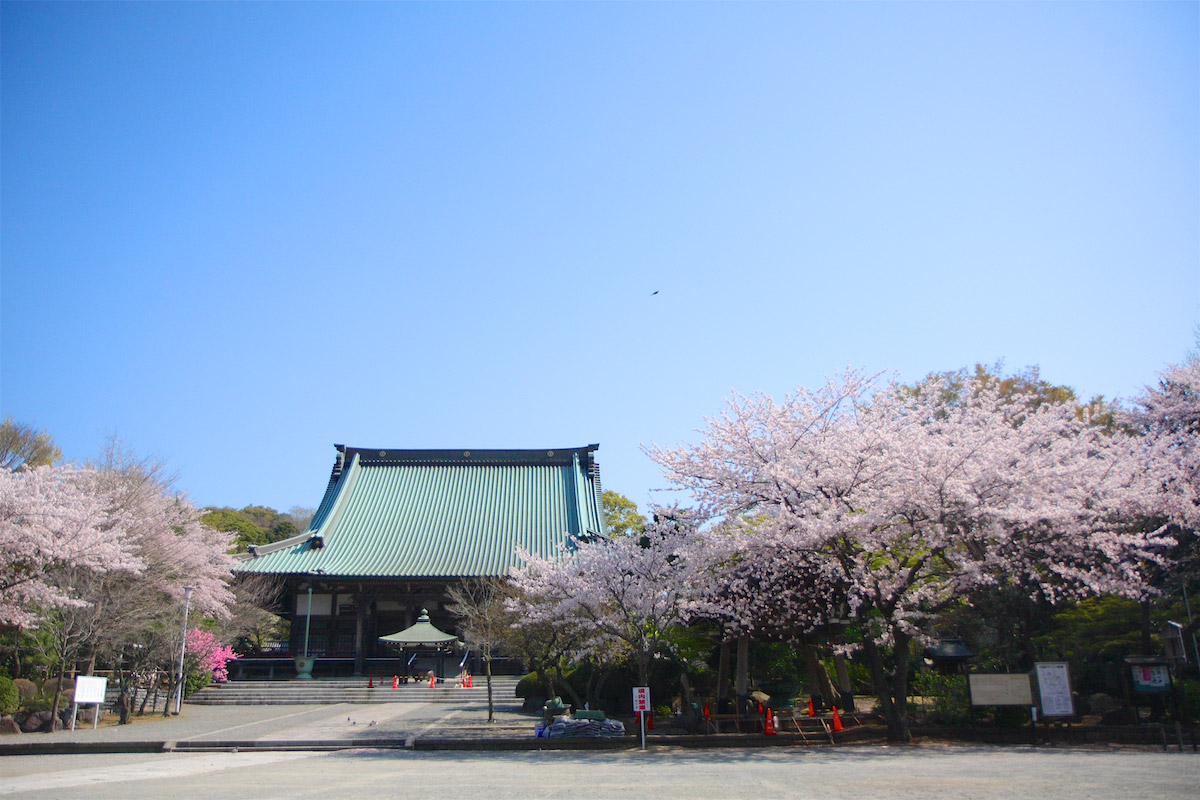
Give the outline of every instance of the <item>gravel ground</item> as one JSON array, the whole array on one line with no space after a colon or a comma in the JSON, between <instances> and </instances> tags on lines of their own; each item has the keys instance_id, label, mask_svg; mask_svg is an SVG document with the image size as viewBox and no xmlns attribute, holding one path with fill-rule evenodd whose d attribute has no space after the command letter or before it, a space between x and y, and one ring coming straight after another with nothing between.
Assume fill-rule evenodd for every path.
<instances>
[{"instance_id":1,"label":"gravel ground","mask_svg":"<svg viewBox=\"0 0 1200 800\"><path fill-rule=\"evenodd\" d=\"M181 741L271 739L293 740L310 739L351 739L367 737L394 737L403 740L411 736L426 738L452 736L459 738L502 736L531 736L536 718L519 712L512 703L496 706L496 723L487 723L487 705L485 700L467 700L455 706L435 703L238 706L196 706L185 704L179 716L146 715L125 726L103 724L94 731L90 726L77 724L75 731L64 730L51 733L24 734L0 738L0 745L12 742L58 742Z\"/></svg>"},{"instance_id":2,"label":"gravel ground","mask_svg":"<svg viewBox=\"0 0 1200 800\"><path fill-rule=\"evenodd\" d=\"M957 745L802 747L696 750L654 744L649 751L422 752L360 749L335 752L233 752L0 756L0 798L194 798L204 800L415 797L560 798L584 794L589 800L653 798L817 798L821 799L966 798L1009 800L1016 798L1195 798L1200 796L1200 755L1145 748L986 747ZM495 725L486 724L486 703L467 702L457 707L438 704L287 706L186 706L180 717L147 719L130 725L21 736L29 741L104 741L353 740L357 738L530 737L535 718L502 706Z\"/></svg>"},{"instance_id":3,"label":"gravel ground","mask_svg":"<svg viewBox=\"0 0 1200 800\"><path fill-rule=\"evenodd\" d=\"M97 756L34 756L0 758L0 797L116 799L182 797L206 800L337 798L341 800L411 797L558 798L580 796L596 799L719 797L723 800L789 798L897 800L911 798L976 798L980 800L1013 800L1017 798L1195 798L1200 784L1200 756L1141 750L936 746L912 747L842 747L730 750L679 750L663 747L648 751L475 753L352 750L332 753L261 752Z\"/></svg>"}]
</instances>

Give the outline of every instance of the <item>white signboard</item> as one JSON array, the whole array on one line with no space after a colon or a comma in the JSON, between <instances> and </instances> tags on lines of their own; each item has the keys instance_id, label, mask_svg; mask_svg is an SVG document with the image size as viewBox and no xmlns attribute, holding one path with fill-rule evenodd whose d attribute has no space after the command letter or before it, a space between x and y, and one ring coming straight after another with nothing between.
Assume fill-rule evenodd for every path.
<instances>
[{"instance_id":1,"label":"white signboard","mask_svg":"<svg viewBox=\"0 0 1200 800\"><path fill-rule=\"evenodd\" d=\"M968 678L972 705L1017 705L1032 706L1032 691L1028 674L970 674Z\"/></svg>"},{"instance_id":2,"label":"white signboard","mask_svg":"<svg viewBox=\"0 0 1200 800\"><path fill-rule=\"evenodd\" d=\"M1069 676L1068 664L1064 662L1037 662L1035 666L1042 715L1047 717L1062 716L1075 716Z\"/></svg>"},{"instance_id":3,"label":"white signboard","mask_svg":"<svg viewBox=\"0 0 1200 800\"><path fill-rule=\"evenodd\" d=\"M636 712L648 712L652 710L650 704L650 692L649 687L633 687L633 710Z\"/></svg>"},{"instance_id":4,"label":"white signboard","mask_svg":"<svg viewBox=\"0 0 1200 800\"><path fill-rule=\"evenodd\" d=\"M108 678L91 676L77 676L75 683L74 702L78 704L104 704Z\"/></svg>"}]
</instances>

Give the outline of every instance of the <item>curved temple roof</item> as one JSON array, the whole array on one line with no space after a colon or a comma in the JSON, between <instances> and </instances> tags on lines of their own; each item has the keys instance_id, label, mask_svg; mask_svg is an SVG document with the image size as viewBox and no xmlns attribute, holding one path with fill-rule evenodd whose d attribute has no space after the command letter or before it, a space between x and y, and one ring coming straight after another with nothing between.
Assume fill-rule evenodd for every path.
<instances>
[{"instance_id":1,"label":"curved temple roof","mask_svg":"<svg viewBox=\"0 0 1200 800\"><path fill-rule=\"evenodd\" d=\"M329 485L308 531L284 541L253 549L235 568L235 572L286 575L320 574L329 577L390 578L452 578L505 575L518 562L517 547L547 557L578 540L606 534L601 509L599 471L592 455L599 445L561 450L383 450L340 446Z\"/></svg>"}]
</instances>

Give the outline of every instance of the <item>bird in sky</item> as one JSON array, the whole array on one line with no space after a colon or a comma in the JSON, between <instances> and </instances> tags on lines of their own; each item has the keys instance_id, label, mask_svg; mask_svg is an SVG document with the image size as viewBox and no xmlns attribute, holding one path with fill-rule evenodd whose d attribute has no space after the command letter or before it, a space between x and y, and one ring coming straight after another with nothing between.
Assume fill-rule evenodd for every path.
<instances>
[{"instance_id":1,"label":"bird in sky","mask_svg":"<svg viewBox=\"0 0 1200 800\"><path fill-rule=\"evenodd\" d=\"M653 294L650 296L658 295L659 293L658 289L651 293Z\"/></svg>"}]
</instances>

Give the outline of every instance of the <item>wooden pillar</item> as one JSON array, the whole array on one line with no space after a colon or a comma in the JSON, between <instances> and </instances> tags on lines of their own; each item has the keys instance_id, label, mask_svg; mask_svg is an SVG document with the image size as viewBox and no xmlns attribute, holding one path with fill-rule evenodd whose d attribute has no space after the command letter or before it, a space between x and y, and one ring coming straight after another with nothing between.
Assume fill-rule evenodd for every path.
<instances>
[{"instance_id":1,"label":"wooden pillar","mask_svg":"<svg viewBox=\"0 0 1200 800\"><path fill-rule=\"evenodd\" d=\"M365 663L364 640L364 633L367 599L361 590L354 595L356 608L355 631L355 652L354 675L359 676L363 675Z\"/></svg>"}]
</instances>

